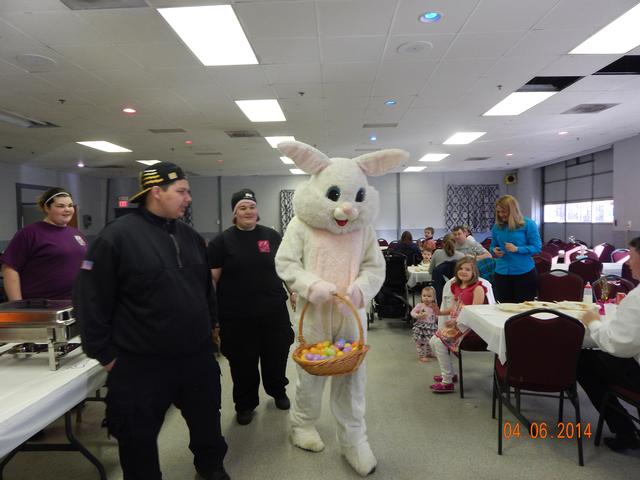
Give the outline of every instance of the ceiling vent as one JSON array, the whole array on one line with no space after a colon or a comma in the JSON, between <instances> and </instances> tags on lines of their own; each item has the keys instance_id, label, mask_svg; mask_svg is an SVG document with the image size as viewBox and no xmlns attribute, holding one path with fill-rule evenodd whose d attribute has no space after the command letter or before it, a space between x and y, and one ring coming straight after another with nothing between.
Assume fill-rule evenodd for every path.
<instances>
[{"instance_id":1,"label":"ceiling vent","mask_svg":"<svg viewBox=\"0 0 640 480\"><path fill-rule=\"evenodd\" d=\"M198 156L213 156L222 155L222 153L220 152L195 152L194 154Z\"/></svg>"},{"instance_id":2,"label":"ceiling vent","mask_svg":"<svg viewBox=\"0 0 640 480\"><path fill-rule=\"evenodd\" d=\"M486 156L488 157L469 157L464 160L465 161L484 161L489 159L490 157Z\"/></svg>"},{"instance_id":3,"label":"ceiling vent","mask_svg":"<svg viewBox=\"0 0 640 480\"><path fill-rule=\"evenodd\" d=\"M616 103L612 103L608 104L581 104L561 113L566 114L589 114L598 113L613 107L620 104Z\"/></svg>"},{"instance_id":4,"label":"ceiling vent","mask_svg":"<svg viewBox=\"0 0 640 480\"><path fill-rule=\"evenodd\" d=\"M146 0L59 0L71 10L82 10L105 9L135 8L144 7L148 7Z\"/></svg>"},{"instance_id":5,"label":"ceiling vent","mask_svg":"<svg viewBox=\"0 0 640 480\"><path fill-rule=\"evenodd\" d=\"M396 128L398 125L398 123L365 123L364 125L363 123L363 128Z\"/></svg>"},{"instance_id":6,"label":"ceiling vent","mask_svg":"<svg viewBox=\"0 0 640 480\"><path fill-rule=\"evenodd\" d=\"M4 110L0 109L0 122L8 123L19 127L26 128L54 128L59 126L48 122L34 119L12 112L8 110Z\"/></svg>"},{"instance_id":7,"label":"ceiling vent","mask_svg":"<svg viewBox=\"0 0 640 480\"><path fill-rule=\"evenodd\" d=\"M223 132L231 138L248 138L261 137L261 136L258 131L252 130L236 130L232 131L225 131Z\"/></svg>"},{"instance_id":8,"label":"ceiling vent","mask_svg":"<svg viewBox=\"0 0 640 480\"><path fill-rule=\"evenodd\" d=\"M165 129L149 129L150 132L156 134L180 133L186 133L186 130L185 130L181 128L167 128Z\"/></svg>"}]
</instances>

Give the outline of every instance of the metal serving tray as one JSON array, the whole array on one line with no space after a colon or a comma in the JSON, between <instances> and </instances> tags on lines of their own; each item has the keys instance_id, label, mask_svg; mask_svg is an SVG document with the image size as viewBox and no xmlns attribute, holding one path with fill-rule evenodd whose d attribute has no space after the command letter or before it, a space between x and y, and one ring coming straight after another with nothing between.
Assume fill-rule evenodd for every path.
<instances>
[{"instance_id":1,"label":"metal serving tray","mask_svg":"<svg viewBox=\"0 0 640 480\"><path fill-rule=\"evenodd\" d=\"M0 342L22 343L22 342L47 344L47 348L49 359L49 366L51 370L56 370L59 362L59 358L68 352L63 346L72 338L79 334L79 329L75 321L71 300L55 300L33 299L8 302L0 304Z\"/></svg>"}]
</instances>

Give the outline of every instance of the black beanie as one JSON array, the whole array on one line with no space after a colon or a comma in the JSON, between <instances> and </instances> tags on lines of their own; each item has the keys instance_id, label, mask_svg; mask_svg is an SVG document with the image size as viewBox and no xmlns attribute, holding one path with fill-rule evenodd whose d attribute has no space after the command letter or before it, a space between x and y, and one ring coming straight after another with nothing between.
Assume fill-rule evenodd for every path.
<instances>
[{"instance_id":1,"label":"black beanie","mask_svg":"<svg viewBox=\"0 0 640 480\"><path fill-rule=\"evenodd\" d=\"M231 202L232 212L235 212L235 208L238 203L243 200L248 200L253 202L257 204L257 200L253 191L249 189L243 189L234 193L231 198Z\"/></svg>"}]
</instances>

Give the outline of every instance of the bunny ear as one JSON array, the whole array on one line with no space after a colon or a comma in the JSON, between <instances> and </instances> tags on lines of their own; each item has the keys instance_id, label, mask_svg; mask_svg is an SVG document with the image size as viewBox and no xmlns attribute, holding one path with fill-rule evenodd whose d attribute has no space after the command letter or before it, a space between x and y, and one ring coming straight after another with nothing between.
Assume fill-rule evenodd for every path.
<instances>
[{"instance_id":1,"label":"bunny ear","mask_svg":"<svg viewBox=\"0 0 640 480\"><path fill-rule=\"evenodd\" d=\"M397 149L387 149L365 154L355 158L354 160L360 167L367 176L380 176L392 169L396 167L409 158L409 153L403 150Z\"/></svg>"},{"instance_id":2,"label":"bunny ear","mask_svg":"<svg viewBox=\"0 0 640 480\"><path fill-rule=\"evenodd\" d=\"M286 141L278 144L278 149L285 155L294 161L297 166L308 174L316 174L331 164L329 157L313 147L301 142L293 141Z\"/></svg>"}]
</instances>

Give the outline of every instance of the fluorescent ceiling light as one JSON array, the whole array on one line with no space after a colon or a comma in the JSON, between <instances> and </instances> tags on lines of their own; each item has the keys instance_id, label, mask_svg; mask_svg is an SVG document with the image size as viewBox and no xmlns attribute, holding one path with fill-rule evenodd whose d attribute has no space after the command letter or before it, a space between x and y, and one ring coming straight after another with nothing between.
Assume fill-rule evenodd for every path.
<instances>
[{"instance_id":1,"label":"fluorescent ceiling light","mask_svg":"<svg viewBox=\"0 0 640 480\"><path fill-rule=\"evenodd\" d=\"M275 122L286 121L286 119L277 100L273 99L265 99L263 100L239 100L235 102L238 106L248 118L251 122Z\"/></svg>"},{"instance_id":2,"label":"fluorescent ceiling light","mask_svg":"<svg viewBox=\"0 0 640 480\"><path fill-rule=\"evenodd\" d=\"M427 153L423 157L419 159L419 161L424 162L437 162L442 160L450 155L450 154L431 153Z\"/></svg>"},{"instance_id":3,"label":"fluorescent ceiling light","mask_svg":"<svg viewBox=\"0 0 640 480\"><path fill-rule=\"evenodd\" d=\"M136 162L149 166L159 163L161 162L158 160L136 160Z\"/></svg>"},{"instance_id":4,"label":"fluorescent ceiling light","mask_svg":"<svg viewBox=\"0 0 640 480\"><path fill-rule=\"evenodd\" d=\"M294 161L288 157L284 156L283 156L279 159L285 164L294 164Z\"/></svg>"},{"instance_id":5,"label":"fluorescent ceiling light","mask_svg":"<svg viewBox=\"0 0 640 480\"><path fill-rule=\"evenodd\" d=\"M482 115L485 116L501 116L518 115L529 109L548 98L557 93L558 92L522 92L518 91L512 93L505 98L489 110Z\"/></svg>"},{"instance_id":6,"label":"fluorescent ceiling light","mask_svg":"<svg viewBox=\"0 0 640 480\"><path fill-rule=\"evenodd\" d=\"M459 145L464 144L468 144L486 134L486 132L457 132L446 140L443 144L448 144L452 145L457 144Z\"/></svg>"},{"instance_id":7,"label":"fluorescent ceiling light","mask_svg":"<svg viewBox=\"0 0 640 480\"><path fill-rule=\"evenodd\" d=\"M297 175L305 174L307 173L302 170L297 168L292 168L294 169L289 169L289 170L292 174Z\"/></svg>"},{"instance_id":8,"label":"fluorescent ceiling light","mask_svg":"<svg viewBox=\"0 0 640 480\"><path fill-rule=\"evenodd\" d=\"M419 172L423 171L426 167L424 166L418 167L420 166L411 166L404 169L403 172Z\"/></svg>"},{"instance_id":9,"label":"fluorescent ceiling light","mask_svg":"<svg viewBox=\"0 0 640 480\"><path fill-rule=\"evenodd\" d=\"M83 141L81 142L76 142L76 143L92 148L106 152L115 153L131 152L133 151L106 141Z\"/></svg>"},{"instance_id":10,"label":"fluorescent ceiling light","mask_svg":"<svg viewBox=\"0 0 640 480\"><path fill-rule=\"evenodd\" d=\"M291 136L268 136L263 138L269 143L272 148L277 148L277 145L282 142L289 141L295 141L295 137Z\"/></svg>"},{"instance_id":11,"label":"fluorescent ceiling light","mask_svg":"<svg viewBox=\"0 0 640 480\"><path fill-rule=\"evenodd\" d=\"M573 54L620 54L628 52L640 44L640 28L637 27L640 22L640 3L590 37L568 53Z\"/></svg>"},{"instance_id":12,"label":"fluorescent ceiling light","mask_svg":"<svg viewBox=\"0 0 640 480\"><path fill-rule=\"evenodd\" d=\"M167 8L160 8L158 11L182 40L205 66L238 65L258 64L258 61L232 7L228 5L214 5L210 6Z\"/></svg>"}]
</instances>

